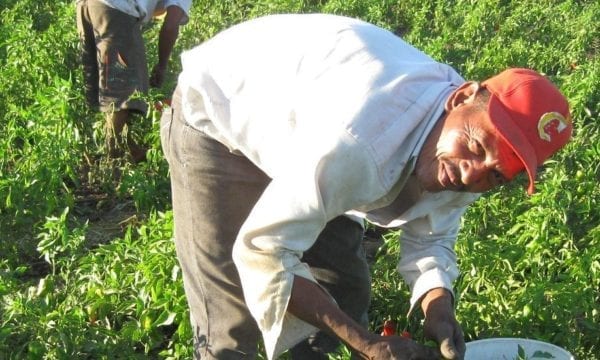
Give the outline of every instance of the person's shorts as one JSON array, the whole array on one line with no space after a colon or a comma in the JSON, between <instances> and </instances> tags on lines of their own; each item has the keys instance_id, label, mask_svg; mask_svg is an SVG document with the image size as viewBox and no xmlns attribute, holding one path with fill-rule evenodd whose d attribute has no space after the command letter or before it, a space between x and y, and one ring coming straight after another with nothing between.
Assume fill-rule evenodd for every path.
<instances>
[{"instance_id":1,"label":"person's shorts","mask_svg":"<svg viewBox=\"0 0 600 360\"><path fill-rule=\"evenodd\" d=\"M149 84L148 69L144 43L138 19L120 11L107 6L97 0L84 0L77 3L77 27L81 41L85 86L86 99L89 105L105 112L116 111L126 109L146 113L148 104L139 96L148 92Z\"/></svg>"}]
</instances>

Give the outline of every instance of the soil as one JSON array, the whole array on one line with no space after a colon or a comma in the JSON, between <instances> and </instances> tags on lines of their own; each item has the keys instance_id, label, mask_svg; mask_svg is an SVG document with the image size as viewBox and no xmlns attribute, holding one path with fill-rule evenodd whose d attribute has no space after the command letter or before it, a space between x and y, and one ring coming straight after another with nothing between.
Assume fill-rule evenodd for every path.
<instances>
[{"instance_id":1,"label":"soil","mask_svg":"<svg viewBox=\"0 0 600 360\"><path fill-rule=\"evenodd\" d=\"M89 247L93 247L110 242L114 238L122 236L128 225L134 224L143 220L141 215L137 213L133 200L121 199L111 196L107 194L83 191L85 192L78 194L73 212L81 223L88 222L88 228L86 234L87 242Z\"/></svg>"},{"instance_id":2,"label":"soil","mask_svg":"<svg viewBox=\"0 0 600 360\"><path fill-rule=\"evenodd\" d=\"M102 156L96 155L84 154L84 159L80 175L80 185L75 194L75 205L71 212L76 216L76 221L82 224L88 221L88 227L86 238L90 247L107 243L117 237L121 237L128 225L139 222L144 215L137 212L133 200L117 196L113 191L107 191L98 184L90 184L86 175L91 172L100 179L106 179L107 173L116 188L121 176L121 167L128 159L106 159Z\"/></svg>"}]
</instances>

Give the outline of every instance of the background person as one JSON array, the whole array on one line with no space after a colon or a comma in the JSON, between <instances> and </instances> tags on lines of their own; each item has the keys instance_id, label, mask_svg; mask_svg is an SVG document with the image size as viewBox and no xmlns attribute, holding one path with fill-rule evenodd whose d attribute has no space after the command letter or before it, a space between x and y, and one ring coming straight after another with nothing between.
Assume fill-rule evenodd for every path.
<instances>
[{"instance_id":1,"label":"background person","mask_svg":"<svg viewBox=\"0 0 600 360\"><path fill-rule=\"evenodd\" d=\"M359 20L329 15L271 15L236 25L182 55L183 70L173 97L173 108L161 118L161 142L170 167L177 255L181 264L193 329L197 359L253 359L262 333L268 358L273 359L290 347L293 359L320 359L336 347L327 333L349 345L355 356L370 359L411 359L462 358L466 349L461 328L455 317L452 283L458 275L454 246L464 210L483 193L513 179L518 173L525 172L529 179L528 193L533 193L537 167L568 142L572 131L568 103L556 87L534 70L509 69L481 83L464 80L455 70L428 57L388 31ZM370 293L370 274L361 245L364 219L383 227L401 228L401 258L397 267L411 289L411 309L420 306L424 314L424 334L440 345L434 350L402 337L377 335L367 330Z\"/></svg>"},{"instance_id":2,"label":"background person","mask_svg":"<svg viewBox=\"0 0 600 360\"><path fill-rule=\"evenodd\" d=\"M106 133L109 156L120 157L123 146L128 150L134 162L144 161L146 150L135 142L130 136L123 136L124 125L130 126L134 112L145 116L147 109L147 103L139 98L135 98L136 93L146 94L150 85L157 87L163 83L168 66L170 56L178 35L180 25L187 23L191 0L77 0L77 26L82 46L82 57L85 85L86 100L91 107L97 108L106 113ZM165 15L160 31L158 49L158 61L149 75L144 42L142 35L141 26L151 20L154 15Z\"/></svg>"}]
</instances>

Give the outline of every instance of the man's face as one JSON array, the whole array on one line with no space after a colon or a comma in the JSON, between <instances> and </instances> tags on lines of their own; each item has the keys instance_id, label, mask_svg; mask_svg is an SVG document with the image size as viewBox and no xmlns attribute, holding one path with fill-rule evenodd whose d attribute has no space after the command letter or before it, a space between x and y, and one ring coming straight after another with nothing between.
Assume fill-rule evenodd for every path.
<instances>
[{"instance_id":1,"label":"man's face","mask_svg":"<svg viewBox=\"0 0 600 360\"><path fill-rule=\"evenodd\" d=\"M516 156L497 133L486 112L476 106L471 102L466 102L447 110L445 119L440 120L428 138L417 161L415 173L424 189L431 192L436 192L445 190L475 192L479 193L487 191L508 181L514 174L514 169L506 169L501 165L506 163L506 156Z\"/></svg>"}]
</instances>

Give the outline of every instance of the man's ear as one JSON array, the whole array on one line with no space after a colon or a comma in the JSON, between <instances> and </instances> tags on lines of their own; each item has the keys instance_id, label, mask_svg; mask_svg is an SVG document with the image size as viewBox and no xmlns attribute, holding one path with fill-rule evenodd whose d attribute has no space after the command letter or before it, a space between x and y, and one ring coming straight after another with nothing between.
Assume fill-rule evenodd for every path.
<instances>
[{"instance_id":1,"label":"man's ear","mask_svg":"<svg viewBox=\"0 0 600 360\"><path fill-rule=\"evenodd\" d=\"M448 98L445 105L445 110L449 111L461 105L471 103L475 100L476 95L480 88L480 83L472 81L468 81L463 84L452 93Z\"/></svg>"}]
</instances>

